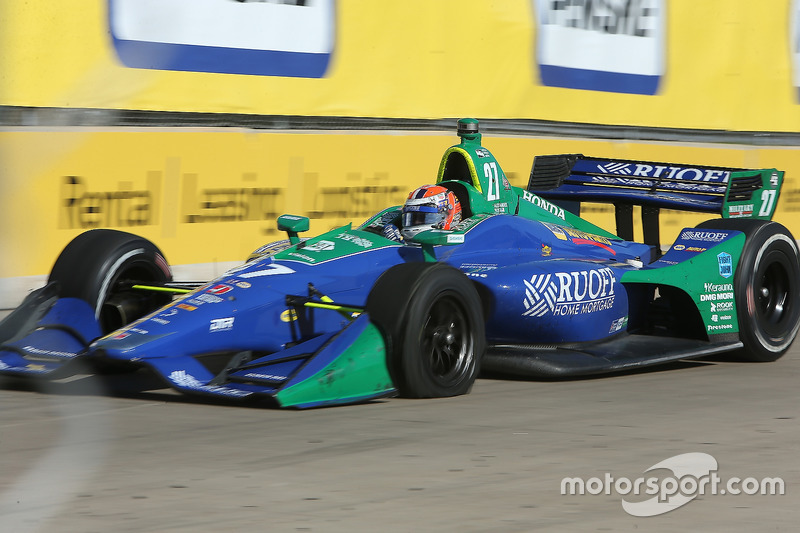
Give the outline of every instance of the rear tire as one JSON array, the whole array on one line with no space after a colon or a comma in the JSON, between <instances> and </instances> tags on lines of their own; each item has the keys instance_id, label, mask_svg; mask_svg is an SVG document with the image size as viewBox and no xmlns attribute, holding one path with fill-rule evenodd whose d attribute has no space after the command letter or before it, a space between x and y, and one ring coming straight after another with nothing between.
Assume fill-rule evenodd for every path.
<instances>
[{"instance_id":1,"label":"rear tire","mask_svg":"<svg viewBox=\"0 0 800 533\"><path fill-rule=\"evenodd\" d=\"M171 281L172 277L169 267L161 251L147 239L129 233L108 229L89 230L78 236L67 245L56 261L49 278L49 282L59 282L59 297L72 297L84 300L93 308L104 335L168 303L171 298L160 293L151 293L120 289L119 281L128 280L147 283Z\"/></svg>"},{"instance_id":2,"label":"rear tire","mask_svg":"<svg viewBox=\"0 0 800 533\"><path fill-rule=\"evenodd\" d=\"M450 397L469 393L480 370L480 363L485 347L485 328L480 297L471 281L458 270L443 263L409 263L395 266L388 270L377 280L367 299L367 312L387 338L389 370L401 396L412 398Z\"/></svg>"},{"instance_id":3,"label":"rear tire","mask_svg":"<svg viewBox=\"0 0 800 533\"><path fill-rule=\"evenodd\" d=\"M740 330L739 335L745 347L734 354L741 360L763 362L775 361L785 353L794 340L800 328L800 256L795 239L789 231L779 223L759 220L720 219L704 222L698 228L742 231L747 237L734 278L734 293Z\"/></svg>"}]
</instances>

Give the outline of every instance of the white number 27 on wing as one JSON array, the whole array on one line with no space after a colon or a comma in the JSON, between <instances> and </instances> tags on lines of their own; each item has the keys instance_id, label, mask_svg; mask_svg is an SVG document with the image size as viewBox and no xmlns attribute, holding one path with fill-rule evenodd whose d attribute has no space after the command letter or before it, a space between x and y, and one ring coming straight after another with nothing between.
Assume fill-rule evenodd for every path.
<instances>
[{"instance_id":1,"label":"white number 27 on wing","mask_svg":"<svg viewBox=\"0 0 800 533\"><path fill-rule=\"evenodd\" d=\"M487 200L490 201L498 200L500 198L499 191L499 179L496 162L486 162L483 167L485 176L488 180Z\"/></svg>"},{"instance_id":2,"label":"white number 27 on wing","mask_svg":"<svg viewBox=\"0 0 800 533\"><path fill-rule=\"evenodd\" d=\"M776 191L774 190L763 190L761 197L761 206L759 212L759 216L769 216L773 209L774 201L775 203Z\"/></svg>"}]
</instances>

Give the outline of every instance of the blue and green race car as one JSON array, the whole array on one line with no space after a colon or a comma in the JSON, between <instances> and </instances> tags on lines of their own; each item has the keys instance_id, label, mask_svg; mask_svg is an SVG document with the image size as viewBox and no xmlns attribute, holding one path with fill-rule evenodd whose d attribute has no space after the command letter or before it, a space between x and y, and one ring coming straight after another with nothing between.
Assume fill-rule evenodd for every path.
<instances>
[{"instance_id":1,"label":"blue and green race car","mask_svg":"<svg viewBox=\"0 0 800 533\"><path fill-rule=\"evenodd\" d=\"M0 323L0 375L55 379L78 372L147 367L177 391L240 400L269 399L280 406L300 408L359 402L393 395L422 398L467 394L481 372L528 378L562 378L621 371L672 361L726 353L744 360L774 361L786 352L800 328L800 262L796 241L784 225L771 221L784 177L776 168L755 170L596 158L572 154L536 156L526 190L512 186L491 152L483 146L476 119L458 120L459 143L445 150L434 185L453 193L460 207L460 220L396 237L386 232L420 216L435 216L439 207L417 199L411 213L403 206L389 207L357 226L350 224L307 239L299 235L310 227L306 216L282 215L277 224L289 239L263 246L241 265L208 282L174 281L166 258L154 244L136 235L108 229L91 230L76 237L59 255L45 286L33 292ZM696 227L684 228L671 246L661 246L658 221L661 208L709 213L710 219ZM583 201L613 203L617 226L612 233L579 217ZM640 206L643 242L634 242L634 206Z\"/></svg>"}]
</instances>

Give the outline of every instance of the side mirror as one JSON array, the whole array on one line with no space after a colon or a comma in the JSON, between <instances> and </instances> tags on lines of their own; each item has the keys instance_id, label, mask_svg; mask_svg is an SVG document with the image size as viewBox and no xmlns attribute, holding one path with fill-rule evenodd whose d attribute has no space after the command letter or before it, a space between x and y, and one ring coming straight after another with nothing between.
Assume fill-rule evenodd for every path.
<instances>
[{"instance_id":1,"label":"side mirror","mask_svg":"<svg viewBox=\"0 0 800 533\"><path fill-rule=\"evenodd\" d=\"M410 242L422 245L423 254L425 262L436 262L436 257L432 248L437 245L452 245L463 244L465 241L465 235L462 233L455 233L451 231L441 230L426 230L415 235Z\"/></svg>"},{"instance_id":2,"label":"side mirror","mask_svg":"<svg viewBox=\"0 0 800 533\"><path fill-rule=\"evenodd\" d=\"M309 231L309 217L286 214L283 215L279 216L277 220L278 230L287 232L291 244L296 244L301 241L298 235L301 232Z\"/></svg>"}]
</instances>

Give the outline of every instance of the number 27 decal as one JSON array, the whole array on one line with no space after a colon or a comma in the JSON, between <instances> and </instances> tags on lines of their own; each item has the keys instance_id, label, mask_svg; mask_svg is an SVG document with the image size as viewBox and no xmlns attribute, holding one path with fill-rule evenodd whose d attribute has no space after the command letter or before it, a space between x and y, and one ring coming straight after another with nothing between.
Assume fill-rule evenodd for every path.
<instances>
[{"instance_id":1,"label":"number 27 decal","mask_svg":"<svg viewBox=\"0 0 800 533\"><path fill-rule=\"evenodd\" d=\"M488 183L487 200L490 201L498 200L500 198L499 191L499 179L496 162L485 162L483 168L485 177L488 178Z\"/></svg>"},{"instance_id":2,"label":"number 27 decal","mask_svg":"<svg viewBox=\"0 0 800 533\"><path fill-rule=\"evenodd\" d=\"M761 196L761 206L759 210L759 216L768 217L772 212L776 197L776 190L763 190Z\"/></svg>"}]
</instances>

